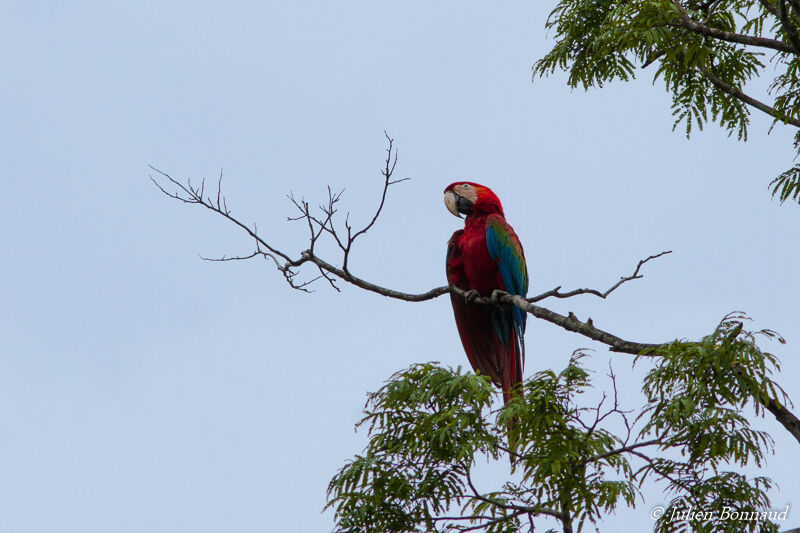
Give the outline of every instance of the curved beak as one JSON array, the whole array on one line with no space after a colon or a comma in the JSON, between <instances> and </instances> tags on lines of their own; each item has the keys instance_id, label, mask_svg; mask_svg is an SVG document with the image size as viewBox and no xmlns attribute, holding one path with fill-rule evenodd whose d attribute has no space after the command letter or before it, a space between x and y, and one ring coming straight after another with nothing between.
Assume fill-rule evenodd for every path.
<instances>
[{"instance_id":1,"label":"curved beak","mask_svg":"<svg viewBox=\"0 0 800 533\"><path fill-rule=\"evenodd\" d=\"M462 218L458 211L457 206L456 194L452 191L447 191L444 195L444 202L449 212L455 216Z\"/></svg>"},{"instance_id":2,"label":"curved beak","mask_svg":"<svg viewBox=\"0 0 800 533\"><path fill-rule=\"evenodd\" d=\"M444 201L447 208L453 215L462 218L461 214L468 215L472 214L472 209L473 205L471 201L453 191L447 191L444 197Z\"/></svg>"}]
</instances>

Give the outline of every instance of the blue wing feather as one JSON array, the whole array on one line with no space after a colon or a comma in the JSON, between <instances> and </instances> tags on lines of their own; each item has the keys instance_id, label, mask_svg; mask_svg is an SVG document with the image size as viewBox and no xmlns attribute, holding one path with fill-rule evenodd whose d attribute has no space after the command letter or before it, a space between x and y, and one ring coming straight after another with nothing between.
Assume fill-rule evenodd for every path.
<instances>
[{"instance_id":1,"label":"blue wing feather","mask_svg":"<svg viewBox=\"0 0 800 533\"><path fill-rule=\"evenodd\" d=\"M488 217L486 225L486 241L490 257L496 261L504 289L507 293L525 297L527 292L528 284L527 270L523 251L517 237L502 217ZM515 306L512 311L514 324L519 332L521 338L525 330L527 314Z\"/></svg>"}]
</instances>

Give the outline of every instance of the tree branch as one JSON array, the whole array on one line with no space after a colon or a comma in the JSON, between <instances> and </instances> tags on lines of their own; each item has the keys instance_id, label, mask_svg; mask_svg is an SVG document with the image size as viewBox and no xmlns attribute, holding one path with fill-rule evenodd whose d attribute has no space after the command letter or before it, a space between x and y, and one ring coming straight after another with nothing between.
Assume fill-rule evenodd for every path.
<instances>
[{"instance_id":1,"label":"tree branch","mask_svg":"<svg viewBox=\"0 0 800 533\"><path fill-rule=\"evenodd\" d=\"M471 531L476 531L481 529L485 529L499 523L509 520L526 513L526 511L519 510L521 511L516 511L508 515L498 517L477 525L458 529L464 533Z\"/></svg>"},{"instance_id":2,"label":"tree branch","mask_svg":"<svg viewBox=\"0 0 800 533\"><path fill-rule=\"evenodd\" d=\"M584 461L584 464L600 460L612 456L632 452L638 448L661 444L661 439L658 438L629 445L623 446L595 456Z\"/></svg>"},{"instance_id":3,"label":"tree branch","mask_svg":"<svg viewBox=\"0 0 800 533\"><path fill-rule=\"evenodd\" d=\"M726 93L771 116L778 120L800 128L800 120L795 119L787 116L776 109L744 93L739 89L731 85L718 77L710 68L700 65L698 67L703 74L719 89Z\"/></svg>"},{"instance_id":4,"label":"tree branch","mask_svg":"<svg viewBox=\"0 0 800 533\"><path fill-rule=\"evenodd\" d=\"M672 253L672 251L663 251L657 254L653 255L639 261L637 266L632 275L623 277L603 293L595 289L582 288L573 290L565 293L560 293L561 285L550 290L533 297L527 298L529 302L537 302L549 297L564 298L569 298L577 295L586 294L591 294L603 299L606 299L610 294L624 283L632 280L639 279L643 277L639 272L642 266L649 261L660 257L664 255Z\"/></svg>"},{"instance_id":5,"label":"tree branch","mask_svg":"<svg viewBox=\"0 0 800 533\"><path fill-rule=\"evenodd\" d=\"M350 233L346 242L338 236L332 221L341 193L335 194L329 189L328 205L320 207L325 217L318 218L311 214L309 204L290 195L290 199L302 215L289 220L305 220L309 223L310 247L294 259L284 252L272 246L260 236L255 225L251 228L233 216L221 192L221 175L215 200L203 195L204 181L200 188L192 186L190 181L185 185L152 165L150 168L176 187L175 192L169 192L153 176L149 177L162 193L183 203L200 205L224 217L250 235L256 243L256 251L246 256L223 257L217 260L237 260L250 258L260 255L272 260L292 288L308 292L308 285L323 277L333 284L332 276L362 289L391 298L411 302L422 302L450 293L466 298L466 291L454 286L441 286L419 294L401 292L374 284L324 260L313 252L313 247L322 232L330 234L337 242L343 253L343 264L347 257L354 239L363 234L365 230L360 230L354 234ZM536 317L609 346L612 351L636 354L657 348L660 344L627 341L595 327L591 319L583 323L572 312L565 316L537 305L519 296L513 296L501 291L496 291L500 302L514 305ZM640 277L639 270L646 262L671 252L663 252L641 260L631 276L621 278L617 283L603 293L593 289L578 289L569 293L559 293L559 287L530 299L536 302L549 296L565 298L569 295L592 294L605 297L625 282ZM391 139L387 136L390 142L384 173L384 187L377 215L381 213L388 187L400 180L390 180L396 162L391 157ZM309 281L295 282L299 267L306 263L313 263L322 274ZM495 301L488 297L476 297L473 302L483 305L494 305ZM367 231L375 222L377 214L366 227Z\"/></svg>"},{"instance_id":6,"label":"tree branch","mask_svg":"<svg viewBox=\"0 0 800 533\"><path fill-rule=\"evenodd\" d=\"M296 259L268 243L259 233L255 223L252 228L233 216L221 191L222 172L219 177L215 198L205 195L205 179L199 186L193 186L190 179L184 184L153 166L149 167L175 189L171 192L151 174L150 179L163 194L184 203L199 205L222 216L246 232L255 242L256 250L248 255L206 259L213 261L243 260L261 256L272 261L293 289L309 292L307 287L319 279L325 279L337 292L336 278L362 289L391 298L409 302L427 301L449 293L465 299L468 292L454 286L441 286L419 294L401 292L372 283L351 273L347 265L354 241L374 226L385 204L388 188L392 185L406 180L393 180L392 175L396 166L397 158L392 139L386 135L389 145L382 175L384 183L380 202L370 222L360 230L353 232L348 218L345 222L347 237L339 236L333 221L342 192L334 193L328 187L328 203L319 207L324 216L318 217L312 214L308 202L288 196L301 215L290 220L305 220L309 229L309 247ZM672 252L664 251L639 261L632 275L623 277L603 293L595 289L578 289L564 293L560 292L560 286L528 299L496 290L490 297L480 296L471 300L471 304L486 305L506 304L515 306L527 313L565 329L606 345L614 352L648 355L666 343L644 343L626 340L596 327L591 318L581 322L572 312L565 316L533 303L549 297L565 298L588 293L604 299L625 282L641 278L640 270L647 262ZM800 443L800 420L783 406L773 400L759 400ZM342 252L342 267L338 267L316 255L314 248L322 234L328 234L334 239ZM307 281L296 281L299 269L305 263L312 263L321 274ZM708 70L709 79L723 90L745 101L754 100L724 83ZM757 102L766 112L800 127L800 121L781 118L776 110Z\"/></svg>"},{"instance_id":7,"label":"tree branch","mask_svg":"<svg viewBox=\"0 0 800 533\"><path fill-rule=\"evenodd\" d=\"M496 297L500 303L504 303L514 305L536 317L552 323L569 331L574 332L607 345L610 347L610 351L626 353L636 355L652 351L665 343L643 343L624 340L610 333L595 327L591 318L584 322L580 320L571 312L566 316L529 302L520 296L516 295L511 295L502 291L495 291ZM487 305L494 303L492 298L479 297L474 299L476 303ZM451 291L459 295L465 296L467 292L452 286Z\"/></svg>"},{"instance_id":8,"label":"tree branch","mask_svg":"<svg viewBox=\"0 0 800 533\"><path fill-rule=\"evenodd\" d=\"M785 0L776 0L777 6L772 4L769 0L759 0L760 4L775 17L779 20L796 53L800 51L800 39L798 36L797 29L789 17L790 17L786 9Z\"/></svg>"},{"instance_id":9,"label":"tree branch","mask_svg":"<svg viewBox=\"0 0 800 533\"><path fill-rule=\"evenodd\" d=\"M776 419L788 432L794 436L800 444L800 419L784 406L774 400L767 398L761 402L765 408L773 414Z\"/></svg>"},{"instance_id":10,"label":"tree branch","mask_svg":"<svg viewBox=\"0 0 800 533\"><path fill-rule=\"evenodd\" d=\"M388 189L392 185L408 180L410 178L405 178L394 180L391 179L397 163L397 152L393 147L393 139L384 130L384 134L388 142L387 155L382 173L384 177L384 185L379 205L371 221L359 231L351 233L352 228L349 224L349 212L346 219L345 224L347 231L347 243L344 249L344 253L342 270L348 274L348 261L351 248L355 240L372 228L380 215L384 206Z\"/></svg>"},{"instance_id":11,"label":"tree branch","mask_svg":"<svg viewBox=\"0 0 800 533\"><path fill-rule=\"evenodd\" d=\"M502 509L516 511L533 515L547 515L562 520L565 518L564 514L553 509L536 506L525 506L499 501L483 496L476 488L471 478L470 470L464 465L465 476L475 499L498 507Z\"/></svg>"},{"instance_id":12,"label":"tree branch","mask_svg":"<svg viewBox=\"0 0 800 533\"><path fill-rule=\"evenodd\" d=\"M217 199L215 203L210 196L204 199L204 179L199 188L192 186L190 179L185 185L155 167L147 165L154 171L171 183L176 187L175 192L169 193L151 174L148 178L166 195L183 203L200 205L223 216L238 226L246 232L271 253L281 258L292 266L300 266L286 254L272 247L247 226L232 216L225 199L221 194L221 174L218 184Z\"/></svg>"},{"instance_id":13,"label":"tree branch","mask_svg":"<svg viewBox=\"0 0 800 533\"><path fill-rule=\"evenodd\" d=\"M679 0L672 0L680 14L680 26L685 28L691 32L725 41L734 43L771 49L791 54L797 54L798 52L792 45L779 40L742 34L721 30L696 21L689 15L681 4Z\"/></svg>"}]
</instances>

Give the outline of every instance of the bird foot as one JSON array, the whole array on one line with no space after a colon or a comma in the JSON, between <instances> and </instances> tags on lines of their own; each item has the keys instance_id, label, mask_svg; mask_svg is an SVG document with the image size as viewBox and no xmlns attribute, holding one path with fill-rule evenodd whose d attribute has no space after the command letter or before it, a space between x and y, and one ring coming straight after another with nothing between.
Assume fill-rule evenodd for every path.
<instances>
[{"instance_id":1,"label":"bird foot","mask_svg":"<svg viewBox=\"0 0 800 533\"><path fill-rule=\"evenodd\" d=\"M491 297L491 299L494 305L499 306L501 305L500 298L506 294L503 290L496 289L492 292Z\"/></svg>"},{"instance_id":2,"label":"bird foot","mask_svg":"<svg viewBox=\"0 0 800 533\"><path fill-rule=\"evenodd\" d=\"M471 305L474 301L476 298L480 296L480 294L477 290L473 289L472 289L468 291L467 291L464 297L466 306L467 305Z\"/></svg>"}]
</instances>

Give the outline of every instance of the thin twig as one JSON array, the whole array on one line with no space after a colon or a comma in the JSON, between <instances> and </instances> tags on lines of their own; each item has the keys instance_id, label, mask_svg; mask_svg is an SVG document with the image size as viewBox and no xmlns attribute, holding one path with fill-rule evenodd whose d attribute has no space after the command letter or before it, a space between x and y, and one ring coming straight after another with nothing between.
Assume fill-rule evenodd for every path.
<instances>
[{"instance_id":1,"label":"thin twig","mask_svg":"<svg viewBox=\"0 0 800 533\"><path fill-rule=\"evenodd\" d=\"M517 517L523 514L526 514L526 511L519 510L512 513L508 515L501 516L487 521L487 522L473 526L464 528L459 528L460 531L465 533L470 531L474 531L487 528L491 526Z\"/></svg>"},{"instance_id":2,"label":"thin twig","mask_svg":"<svg viewBox=\"0 0 800 533\"><path fill-rule=\"evenodd\" d=\"M534 515L545 515L554 517L560 519L564 519L564 514L552 509L536 506L528 506L518 505L511 503L498 501L484 496L477 490L471 478L469 467L464 469L467 481L475 499L487 503L494 505L502 509L522 512Z\"/></svg>"},{"instance_id":3,"label":"thin twig","mask_svg":"<svg viewBox=\"0 0 800 533\"><path fill-rule=\"evenodd\" d=\"M348 262L352 246L356 239L367 232L374 226L384 207L388 190L390 186L404 181L408 181L408 178L393 180L391 179L397 164L397 151L394 147L394 140L384 130L384 134L388 143L387 154L382 174L384 177L384 184L381 196L380 202L370 222L361 229L353 233L349 221L349 212L345 220L345 226L347 230L347 244L343 247L344 253L342 266L342 270L349 276Z\"/></svg>"},{"instance_id":4,"label":"thin twig","mask_svg":"<svg viewBox=\"0 0 800 533\"><path fill-rule=\"evenodd\" d=\"M586 464L604 459L605 458L626 453L630 453L639 448L643 447L663 444L662 439L659 438L649 440L629 445L622 446L604 453L599 454L585 460L581 463Z\"/></svg>"},{"instance_id":5,"label":"thin twig","mask_svg":"<svg viewBox=\"0 0 800 533\"><path fill-rule=\"evenodd\" d=\"M605 299L614 291L626 282L637 279L641 279L643 275L639 274L640 269L645 263L673 252L671 251L664 251L648 257L639 261L632 275L622 277L608 289L602 292L598 290L586 288L572 290L564 293L560 292L561 286L558 286L550 290L532 297L526 299L530 302L537 302L545 299L549 297L564 298L569 298L577 295L588 294L594 295L600 298Z\"/></svg>"}]
</instances>

